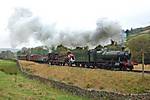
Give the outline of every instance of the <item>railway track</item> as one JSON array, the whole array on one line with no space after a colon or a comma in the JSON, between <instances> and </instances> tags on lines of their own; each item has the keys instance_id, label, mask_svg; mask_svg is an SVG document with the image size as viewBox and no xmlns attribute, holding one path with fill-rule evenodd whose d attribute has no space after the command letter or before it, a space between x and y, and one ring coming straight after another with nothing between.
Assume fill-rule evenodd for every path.
<instances>
[{"instance_id":1,"label":"railway track","mask_svg":"<svg viewBox=\"0 0 150 100\"><path fill-rule=\"evenodd\" d=\"M127 70L126 73L128 71L129 72L142 73L142 70L134 70L134 69L131 71ZM149 74L150 74L150 71L145 70L144 73ZM40 62L33 61L40 64L44 64L46 63ZM77 66L69 66L72 67L76 67L79 68ZM104 68L94 68L97 69L102 69ZM88 68L86 67L79 67L82 68ZM90 68L87 69L94 69L90 67ZM110 69L103 69L105 70L109 70ZM117 71L121 71L119 70L114 70Z\"/></svg>"},{"instance_id":2,"label":"railway track","mask_svg":"<svg viewBox=\"0 0 150 100\"><path fill-rule=\"evenodd\" d=\"M142 70L133 70L130 72L142 73ZM144 71L144 73L149 74L150 74L150 71Z\"/></svg>"}]
</instances>

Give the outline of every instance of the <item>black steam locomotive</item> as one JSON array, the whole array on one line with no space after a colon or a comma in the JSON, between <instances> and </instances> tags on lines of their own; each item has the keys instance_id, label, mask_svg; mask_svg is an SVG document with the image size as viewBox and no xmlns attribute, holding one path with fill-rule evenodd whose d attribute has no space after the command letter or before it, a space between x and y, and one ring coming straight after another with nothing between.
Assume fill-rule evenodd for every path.
<instances>
[{"instance_id":1,"label":"black steam locomotive","mask_svg":"<svg viewBox=\"0 0 150 100\"><path fill-rule=\"evenodd\" d=\"M89 50L83 49L81 50L73 50L65 54L61 54L57 52L58 53L49 53L48 56L48 63L52 65L64 65L68 64L69 66L73 66L89 68L99 68L108 69L115 70L113 69L126 70L132 70L133 68L133 64L132 64L130 59L132 54L124 51L109 51L104 49L100 50L95 50L97 49Z\"/></svg>"}]
</instances>

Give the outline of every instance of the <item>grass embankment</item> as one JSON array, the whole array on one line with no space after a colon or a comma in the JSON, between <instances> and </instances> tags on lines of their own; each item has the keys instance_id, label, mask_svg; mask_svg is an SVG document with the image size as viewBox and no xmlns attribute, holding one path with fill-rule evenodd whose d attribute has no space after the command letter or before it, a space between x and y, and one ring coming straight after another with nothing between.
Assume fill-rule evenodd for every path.
<instances>
[{"instance_id":1,"label":"grass embankment","mask_svg":"<svg viewBox=\"0 0 150 100\"><path fill-rule=\"evenodd\" d=\"M63 92L53 88L41 83L41 82L34 80L30 80L24 76L23 77L20 73L14 74L10 74L0 71L0 100L88 100L87 98L77 97L79 96L74 96L68 93ZM9 65L9 68L14 67L17 67L15 66L14 66L14 62L9 61L5 61L4 60L5 64L1 62L0 65L1 66L5 69L4 67L8 65ZM5 71L4 69L3 71ZM10 64L11 63L13 64Z\"/></svg>"},{"instance_id":2,"label":"grass embankment","mask_svg":"<svg viewBox=\"0 0 150 100\"><path fill-rule=\"evenodd\" d=\"M31 73L47 78L52 79L58 80L64 82L68 84L72 84L83 88L92 88L96 89L112 91L126 93L140 93L149 92L150 90L150 76L149 74L145 74L145 78L144 80L140 77L142 77L140 73L129 72L117 71L113 71L98 69L91 69L79 68L69 67L53 66L49 66L45 64L38 64L33 62L21 61L20 62L24 69Z\"/></svg>"},{"instance_id":3,"label":"grass embankment","mask_svg":"<svg viewBox=\"0 0 150 100\"><path fill-rule=\"evenodd\" d=\"M16 67L16 62L15 61L7 60L0 60L0 71L2 71L6 73L13 74L17 74L18 70Z\"/></svg>"}]
</instances>

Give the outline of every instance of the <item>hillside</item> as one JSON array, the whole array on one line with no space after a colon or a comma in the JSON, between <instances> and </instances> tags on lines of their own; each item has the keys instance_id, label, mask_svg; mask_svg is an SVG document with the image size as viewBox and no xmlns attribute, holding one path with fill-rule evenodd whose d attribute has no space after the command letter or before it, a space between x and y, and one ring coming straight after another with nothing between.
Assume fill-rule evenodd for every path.
<instances>
[{"instance_id":1,"label":"hillside","mask_svg":"<svg viewBox=\"0 0 150 100\"><path fill-rule=\"evenodd\" d=\"M150 63L150 26L146 26L148 27L134 29L131 31L129 31L126 44L127 46L130 50L132 54L132 60L136 61L140 63L141 63L141 50L143 50L145 55L145 63Z\"/></svg>"},{"instance_id":2,"label":"hillside","mask_svg":"<svg viewBox=\"0 0 150 100\"><path fill-rule=\"evenodd\" d=\"M131 27L131 30L127 29L126 32L128 35L137 34L146 33L150 32L150 26L145 26L147 27L143 27L132 29Z\"/></svg>"}]
</instances>

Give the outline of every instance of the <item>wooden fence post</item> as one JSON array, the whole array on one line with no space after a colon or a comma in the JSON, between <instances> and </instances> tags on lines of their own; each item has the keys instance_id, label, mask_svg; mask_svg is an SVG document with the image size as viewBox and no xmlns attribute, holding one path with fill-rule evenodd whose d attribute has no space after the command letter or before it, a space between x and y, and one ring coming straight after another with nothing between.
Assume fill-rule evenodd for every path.
<instances>
[{"instance_id":1,"label":"wooden fence post","mask_svg":"<svg viewBox=\"0 0 150 100\"><path fill-rule=\"evenodd\" d=\"M141 53L142 57L142 79L144 79L144 50L142 49L141 51L142 55Z\"/></svg>"}]
</instances>

